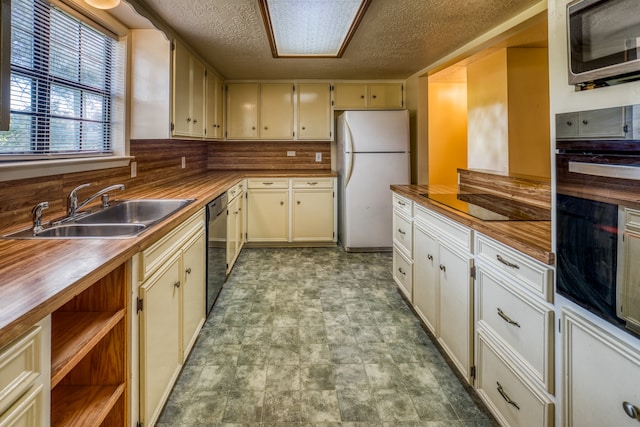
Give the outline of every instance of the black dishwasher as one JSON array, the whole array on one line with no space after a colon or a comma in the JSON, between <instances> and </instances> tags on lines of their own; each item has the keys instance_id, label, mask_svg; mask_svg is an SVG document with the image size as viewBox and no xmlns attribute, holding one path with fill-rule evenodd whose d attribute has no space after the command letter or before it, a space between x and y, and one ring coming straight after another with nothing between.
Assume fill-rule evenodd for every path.
<instances>
[{"instance_id":1,"label":"black dishwasher","mask_svg":"<svg viewBox=\"0 0 640 427\"><path fill-rule=\"evenodd\" d=\"M226 279L227 263L226 249L227 233L227 196L226 192L207 204L207 278L206 301L206 312L209 314L219 294Z\"/></svg>"}]
</instances>

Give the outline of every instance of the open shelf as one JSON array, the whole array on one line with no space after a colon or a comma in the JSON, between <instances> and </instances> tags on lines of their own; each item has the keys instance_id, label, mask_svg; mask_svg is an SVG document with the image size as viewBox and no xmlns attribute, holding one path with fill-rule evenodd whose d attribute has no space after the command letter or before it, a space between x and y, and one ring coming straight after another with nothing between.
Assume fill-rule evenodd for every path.
<instances>
[{"instance_id":1,"label":"open shelf","mask_svg":"<svg viewBox=\"0 0 640 427\"><path fill-rule=\"evenodd\" d=\"M72 386L60 385L52 390L51 402L52 408L51 425L56 426L80 426L85 427L100 426L123 395L125 388L125 384L111 386Z\"/></svg>"},{"instance_id":2,"label":"open shelf","mask_svg":"<svg viewBox=\"0 0 640 427\"><path fill-rule=\"evenodd\" d=\"M124 316L125 308L114 313L104 312L55 312L52 316L52 347L51 388L55 387L113 328Z\"/></svg>"}]
</instances>

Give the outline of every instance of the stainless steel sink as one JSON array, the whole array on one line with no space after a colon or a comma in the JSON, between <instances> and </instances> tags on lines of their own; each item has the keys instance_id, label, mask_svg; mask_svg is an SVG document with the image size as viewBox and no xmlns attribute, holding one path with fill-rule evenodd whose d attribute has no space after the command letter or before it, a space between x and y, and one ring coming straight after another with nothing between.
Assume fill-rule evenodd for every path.
<instances>
[{"instance_id":1,"label":"stainless steel sink","mask_svg":"<svg viewBox=\"0 0 640 427\"><path fill-rule=\"evenodd\" d=\"M38 233L33 237L50 238L118 238L134 236L143 231L147 227L143 224L96 224L92 225L78 224L67 224L45 229Z\"/></svg>"},{"instance_id":2,"label":"stainless steel sink","mask_svg":"<svg viewBox=\"0 0 640 427\"><path fill-rule=\"evenodd\" d=\"M33 229L29 229L2 236L2 238L15 239L67 239L90 238L128 238L137 236L151 226L157 223L191 203L195 199L134 199L115 202L110 206L90 211L84 214L80 213L76 218L65 218L52 222L51 226L47 226L34 233Z\"/></svg>"},{"instance_id":3,"label":"stainless steel sink","mask_svg":"<svg viewBox=\"0 0 640 427\"><path fill-rule=\"evenodd\" d=\"M149 225L159 221L192 202L192 199L137 199L133 200L125 200L113 205L91 213L75 221L76 224L128 224L132 223Z\"/></svg>"}]
</instances>

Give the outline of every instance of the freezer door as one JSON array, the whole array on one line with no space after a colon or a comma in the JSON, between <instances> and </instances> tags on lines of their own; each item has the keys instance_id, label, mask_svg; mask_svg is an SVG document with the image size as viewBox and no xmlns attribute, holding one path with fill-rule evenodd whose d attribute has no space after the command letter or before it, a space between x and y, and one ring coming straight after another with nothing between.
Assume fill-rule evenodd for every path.
<instances>
[{"instance_id":1,"label":"freezer door","mask_svg":"<svg viewBox=\"0 0 640 427\"><path fill-rule=\"evenodd\" d=\"M395 111L350 111L343 113L344 121L338 128L340 142L344 144L344 151L349 152L409 152L409 115L407 110L397 110Z\"/></svg>"},{"instance_id":2,"label":"freezer door","mask_svg":"<svg viewBox=\"0 0 640 427\"><path fill-rule=\"evenodd\" d=\"M410 184L409 169L409 153L355 153L347 156L345 172L341 177L342 202L341 213L341 225L340 240L345 250L373 249L377 248L390 249L392 245L392 198L390 184Z\"/></svg>"}]
</instances>

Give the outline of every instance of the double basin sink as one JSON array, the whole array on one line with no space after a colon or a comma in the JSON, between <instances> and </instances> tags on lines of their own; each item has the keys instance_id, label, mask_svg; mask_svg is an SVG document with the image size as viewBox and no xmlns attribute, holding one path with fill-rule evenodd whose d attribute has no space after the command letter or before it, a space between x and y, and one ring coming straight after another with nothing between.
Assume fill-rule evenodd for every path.
<instances>
[{"instance_id":1,"label":"double basin sink","mask_svg":"<svg viewBox=\"0 0 640 427\"><path fill-rule=\"evenodd\" d=\"M35 232L33 229L24 230L3 237L12 239L38 238L51 239L96 238L125 238L138 236L149 227L157 223L191 203L195 199L135 199L113 202L110 206L97 209L85 214L79 214L76 218L54 222L52 226Z\"/></svg>"}]
</instances>

